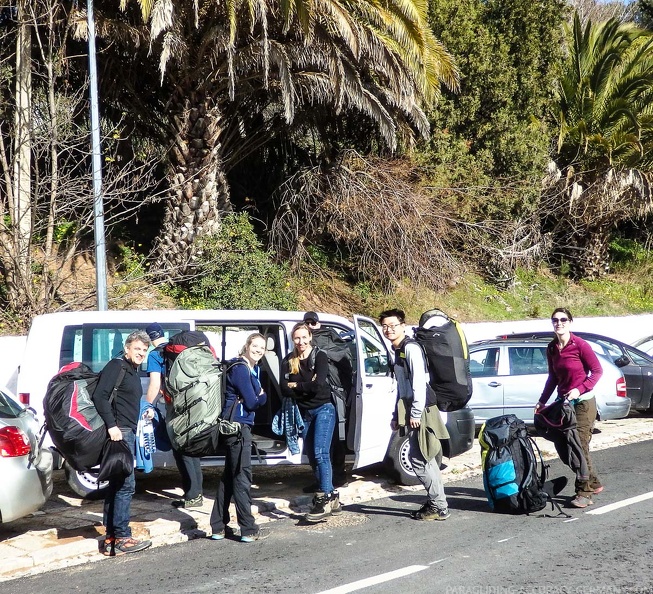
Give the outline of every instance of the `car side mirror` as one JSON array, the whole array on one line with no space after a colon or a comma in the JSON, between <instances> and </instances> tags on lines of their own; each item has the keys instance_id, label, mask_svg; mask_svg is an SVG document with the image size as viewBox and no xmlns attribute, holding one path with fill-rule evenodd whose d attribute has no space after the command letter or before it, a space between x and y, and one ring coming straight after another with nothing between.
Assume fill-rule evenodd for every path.
<instances>
[{"instance_id":1,"label":"car side mirror","mask_svg":"<svg viewBox=\"0 0 653 594\"><path fill-rule=\"evenodd\" d=\"M626 355L623 355L614 360L615 365L620 368L628 365L632 362L631 361Z\"/></svg>"}]
</instances>

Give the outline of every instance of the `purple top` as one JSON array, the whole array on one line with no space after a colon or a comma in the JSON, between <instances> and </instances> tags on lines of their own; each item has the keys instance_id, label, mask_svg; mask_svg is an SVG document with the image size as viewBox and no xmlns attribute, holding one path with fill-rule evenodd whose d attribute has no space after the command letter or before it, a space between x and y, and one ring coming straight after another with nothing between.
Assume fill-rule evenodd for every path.
<instances>
[{"instance_id":1,"label":"purple top","mask_svg":"<svg viewBox=\"0 0 653 594\"><path fill-rule=\"evenodd\" d=\"M549 344L547 350L547 355L549 374L539 401L542 405L547 402L557 386L558 396L562 396L577 387L581 395L592 390L602 375L603 371L597 356L591 347L585 340L570 333L570 339L563 349L559 349L556 338Z\"/></svg>"}]
</instances>

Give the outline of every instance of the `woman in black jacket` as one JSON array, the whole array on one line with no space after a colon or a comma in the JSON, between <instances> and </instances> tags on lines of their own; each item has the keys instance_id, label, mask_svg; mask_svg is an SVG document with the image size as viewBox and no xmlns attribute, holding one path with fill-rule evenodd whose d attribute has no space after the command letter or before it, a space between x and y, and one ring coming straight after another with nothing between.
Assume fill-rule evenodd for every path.
<instances>
[{"instance_id":1,"label":"woman in black jacket","mask_svg":"<svg viewBox=\"0 0 653 594\"><path fill-rule=\"evenodd\" d=\"M341 513L338 492L334 490L332 482L332 469L330 457L330 447L336 420L336 410L331 398L331 390L327 380L328 376L328 359L326 353L314 347L311 342L313 334L307 324L299 323L294 326L291 335L295 348L282 362L280 385L283 395L294 399L300 409L304 423L303 439L305 452L315 471L319 489L314 496L312 508L305 518L309 521L319 521L332 514Z\"/></svg>"}]
</instances>

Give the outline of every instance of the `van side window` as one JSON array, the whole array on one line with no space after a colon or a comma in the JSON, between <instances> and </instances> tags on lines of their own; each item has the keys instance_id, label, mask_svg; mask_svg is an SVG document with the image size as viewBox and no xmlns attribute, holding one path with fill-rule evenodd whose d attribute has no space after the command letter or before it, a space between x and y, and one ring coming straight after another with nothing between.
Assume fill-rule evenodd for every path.
<instances>
[{"instance_id":1,"label":"van side window","mask_svg":"<svg viewBox=\"0 0 653 594\"><path fill-rule=\"evenodd\" d=\"M82 362L83 358L82 348L83 342L83 330L82 326L65 326L62 335L62 341L60 350L59 369L64 366L74 361Z\"/></svg>"}]
</instances>

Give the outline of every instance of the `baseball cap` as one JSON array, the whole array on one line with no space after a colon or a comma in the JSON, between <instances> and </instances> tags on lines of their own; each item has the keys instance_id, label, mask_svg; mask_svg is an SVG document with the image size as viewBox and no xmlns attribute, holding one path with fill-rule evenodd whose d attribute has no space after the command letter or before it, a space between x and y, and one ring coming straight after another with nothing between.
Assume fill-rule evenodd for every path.
<instances>
[{"instance_id":1,"label":"baseball cap","mask_svg":"<svg viewBox=\"0 0 653 594\"><path fill-rule=\"evenodd\" d=\"M305 322L319 322L319 317L317 313L313 311L309 311L305 313L304 318L303 318Z\"/></svg>"},{"instance_id":2,"label":"baseball cap","mask_svg":"<svg viewBox=\"0 0 653 594\"><path fill-rule=\"evenodd\" d=\"M153 341L158 339L164 337L164 333L163 329L160 324L156 323L151 323L153 324L148 325L145 330L151 340Z\"/></svg>"}]
</instances>

